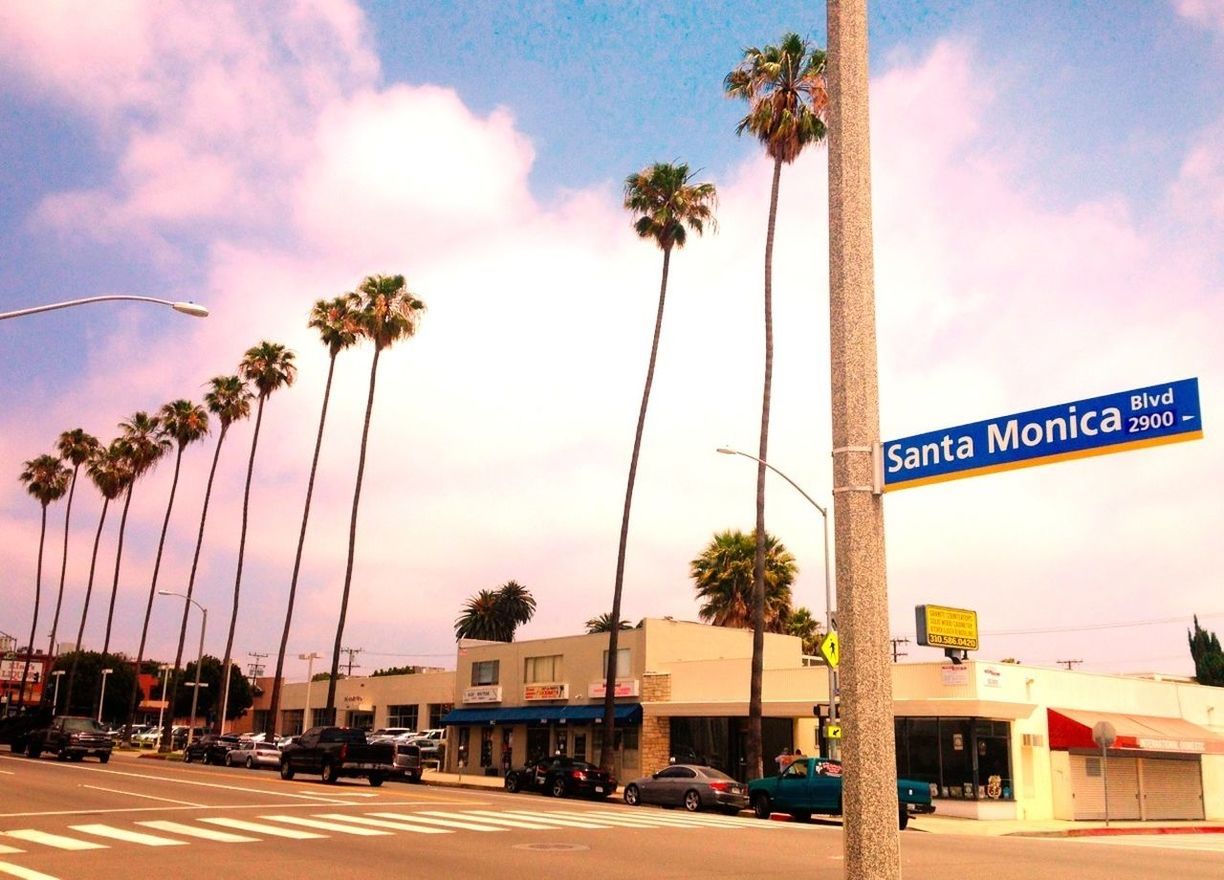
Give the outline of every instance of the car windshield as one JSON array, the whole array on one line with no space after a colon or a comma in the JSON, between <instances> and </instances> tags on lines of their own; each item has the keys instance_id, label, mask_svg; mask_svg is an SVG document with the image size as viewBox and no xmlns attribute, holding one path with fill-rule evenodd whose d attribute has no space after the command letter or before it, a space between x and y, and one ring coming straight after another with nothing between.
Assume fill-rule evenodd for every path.
<instances>
[{"instance_id":1,"label":"car windshield","mask_svg":"<svg viewBox=\"0 0 1224 880\"><path fill-rule=\"evenodd\" d=\"M70 732L80 732L103 733L104 729L94 720L90 718L66 718L63 722L63 729Z\"/></svg>"}]
</instances>

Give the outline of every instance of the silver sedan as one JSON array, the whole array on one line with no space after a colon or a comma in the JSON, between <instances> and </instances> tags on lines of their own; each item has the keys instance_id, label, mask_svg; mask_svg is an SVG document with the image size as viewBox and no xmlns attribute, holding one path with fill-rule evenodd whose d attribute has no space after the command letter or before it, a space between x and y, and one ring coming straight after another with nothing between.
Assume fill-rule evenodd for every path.
<instances>
[{"instance_id":1,"label":"silver sedan","mask_svg":"<svg viewBox=\"0 0 1224 880\"><path fill-rule=\"evenodd\" d=\"M225 762L226 766L236 766L241 765L251 769L257 767L280 767L280 752L275 744L242 740L237 746L226 753Z\"/></svg>"},{"instance_id":2,"label":"silver sedan","mask_svg":"<svg viewBox=\"0 0 1224 880\"><path fill-rule=\"evenodd\" d=\"M631 806L649 803L671 806L682 806L691 812L706 808L715 808L733 814L748 807L747 790L745 786L724 772L708 766L677 764L663 769L649 777L638 779L625 786L623 796L626 803Z\"/></svg>"}]
</instances>

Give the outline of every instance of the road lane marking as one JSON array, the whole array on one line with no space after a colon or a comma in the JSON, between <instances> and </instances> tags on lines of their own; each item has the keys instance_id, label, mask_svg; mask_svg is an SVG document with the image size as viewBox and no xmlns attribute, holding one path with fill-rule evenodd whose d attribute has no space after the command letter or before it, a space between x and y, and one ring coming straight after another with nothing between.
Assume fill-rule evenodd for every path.
<instances>
[{"instance_id":1,"label":"road lane marking","mask_svg":"<svg viewBox=\"0 0 1224 880\"><path fill-rule=\"evenodd\" d=\"M510 830L506 828L487 824L480 824L474 819L463 821L426 817L421 815L385 812L374 812L366 815L411 823L421 823L432 826L465 830L498 832Z\"/></svg>"},{"instance_id":2,"label":"road lane marking","mask_svg":"<svg viewBox=\"0 0 1224 880\"><path fill-rule=\"evenodd\" d=\"M58 878L21 866L8 863L0 862L0 872L24 880L58 880Z\"/></svg>"},{"instance_id":3,"label":"road lane marking","mask_svg":"<svg viewBox=\"0 0 1224 880\"><path fill-rule=\"evenodd\" d=\"M259 839L208 828L203 828L167 820L138 821L136 824L162 831L217 842L237 843L250 842L259 842Z\"/></svg>"},{"instance_id":4,"label":"road lane marking","mask_svg":"<svg viewBox=\"0 0 1224 880\"><path fill-rule=\"evenodd\" d=\"M744 825L729 825L714 819L663 814L651 811L630 815L599 813L588 811L573 814L580 818L592 818L598 821L618 822L627 824L642 825L649 827L657 827L662 825L679 828L742 828Z\"/></svg>"},{"instance_id":5,"label":"road lane marking","mask_svg":"<svg viewBox=\"0 0 1224 880\"><path fill-rule=\"evenodd\" d=\"M504 814L511 818L521 817L530 821L541 821L564 827L592 829L608 829L616 826L606 823L601 823L573 818L557 813L523 811L508 811ZM471 811L477 814L504 815L493 811Z\"/></svg>"},{"instance_id":6,"label":"road lane marking","mask_svg":"<svg viewBox=\"0 0 1224 880\"><path fill-rule=\"evenodd\" d=\"M318 818L343 822L350 822L380 828L426 834L449 834L454 832L445 829L410 825L400 822L395 822L337 813L318 814Z\"/></svg>"},{"instance_id":7,"label":"road lane marking","mask_svg":"<svg viewBox=\"0 0 1224 880\"><path fill-rule=\"evenodd\" d=\"M15 854L24 852L25 851L17 848L1 845L0 846L0 855Z\"/></svg>"},{"instance_id":8,"label":"road lane marking","mask_svg":"<svg viewBox=\"0 0 1224 880\"><path fill-rule=\"evenodd\" d=\"M70 825L71 830L101 837L153 847L174 846L187 845L184 841L174 840L134 831L125 830L102 824Z\"/></svg>"},{"instance_id":9,"label":"road lane marking","mask_svg":"<svg viewBox=\"0 0 1224 880\"><path fill-rule=\"evenodd\" d=\"M121 794L133 797L149 799L162 802L166 802L189 807L204 808L209 805L161 797L140 793L84 784L79 787L106 792Z\"/></svg>"},{"instance_id":10,"label":"road lane marking","mask_svg":"<svg viewBox=\"0 0 1224 880\"><path fill-rule=\"evenodd\" d=\"M260 819L287 823L315 829L333 831L358 836L390 836L392 832L371 828L356 826L345 823L329 822L316 819L283 815L263 815Z\"/></svg>"},{"instance_id":11,"label":"road lane marking","mask_svg":"<svg viewBox=\"0 0 1224 880\"><path fill-rule=\"evenodd\" d=\"M327 836L313 832L301 831L237 819L214 817L200 818L200 821L240 830L299 840L306 839L321 839Z\"/></svg>"},{"instance_id":12,"label":"road lane marking","mask_svg":"<svg viewBox=\"0 0 1224 880\"><path fill-rule=\"evenodd\" d=\"M478 821L508 826L512 828L531 830L555 830L556 826L549 825L516 818L488 817L481 815ZM423 811L420 815L462 819L471 818L470 813L437 811Z\"/></svg>"},{"instance_id":13,"label":"road lane marking","mask_svg":"<svg viewBox=\"0 0 1224 880\"><path fill-rule=\"evenodd\" d=\"M19 830L3 832L6 836L59 849L74 851L101 849L109 848L106 845L67 837L33 829L23 829Z\"/></svg>"}]
</instances>

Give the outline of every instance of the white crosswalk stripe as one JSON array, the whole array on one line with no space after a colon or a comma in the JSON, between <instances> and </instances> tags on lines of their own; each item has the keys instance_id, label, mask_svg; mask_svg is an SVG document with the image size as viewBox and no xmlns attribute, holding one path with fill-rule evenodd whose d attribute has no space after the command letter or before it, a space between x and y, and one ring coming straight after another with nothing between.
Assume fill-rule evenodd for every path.
<instances>
[{"instance_id":1,"label":"white crosswalk stripe","mask_svg":"<svg viewBox=\"0 0 1224 880\"><path fill-rule=\"evenodd\" d=\"M39 872L35 870L22 866L4 862L0 862L0 874L3 874L25 880L59 880L59 878Z\"/></svg>"},{"instance_id":2,"label":"white crosswalk stripe","mask_svg":"<svg viewBox=\"0 0 1224 880\"><path fill-rule=\"evenodd\" d=\"M259 842L259 838L240 835L209 828L205 828L167 820L139 821L137 824L157 830L210 841L232 843Z\"/></svg>"},{"instance_id":3,"label":"white crosswalk stripe","mask_svg":"<svg viewBox=\"0 0 1224 880\"><path fill-rule=\"evenodd\" d=\"M333 813L331 814L318 814L319 818L344 822L351 822L381 828L427 834L449 834L454 832L446 829L421 826L412 826L399 822L369 818L355 815Z\"/></svg>"},{"instance_id":4,"label":"white crosswalk stripe","mask_svg":"<svg viewBox=\"0 0 1224 880\"><path fill-rule=\"evenodd\" d=\"M199 821L244 831L292 839L319 839L327 836L312 832L296 830L238 819L215 817L206 817Z\"/></svg>"},{"instance_id":5,"label":"white crosswalk stripe","mask_svg":"<svg viewBox=\"0 0 1224 880\"><path fill-rule=\"evenodd\" d=\"M153 847L176 846L186 845L185 841L175 840L135 831L125 830L102 824L90 824L69 826L72 830L83 833L101 837Z\"/></svg>"},{"instance_id":6,"label":"white crosswalk stripe","mask_svg":"<svg viewBox=\"0 0 1224 880\"><path fill-rule=\"evenodd\" d=\"M578 816L600 815L600 821L606 820L658 824L680 827L715 828L742 828L746 825L735 821L726 821L720 817L685 814L675 814L654 810L642 810L637 812L605 816L603 814L579 813Z\"/></svg>"},{"instance_id":7,"label":"white crosswalk stripe","mask_svg":"<svg viewBox=\"0 0 1224 880\"><path fill-rule=\"evenodd\" d=\"M107 848L106 844L101 844L90 841L86 841L32 829L21 829L12 831L4 832L7 836L26 841L65 850L73 851L103 849Z\"/></svg>"},{"instance_id":8,"label":"white crosswalk stripe","mask_svg":"<svg viewBox=\"0 0 1224 880\"><path fill-rule=\"evenodd\" d=\"M482 815L478 817L480 822L502 825L512 828L527 830L553 830L556 826L531 821L524 819ZM470 814L458 812L432 811L422 811L420 815L433 816L444 818L459 819L472 818Z\"/></svg>"},{"instance_id":9,"label":"white crosswalk stripe","mask_svg":"<svg viewBox=\"0 0 1224 880\"><path fill-rule=\"evenodd\" d=\"M318 819L284 815L266 815L259 817L263 820L281 822L324 831L332 831L357 836L390 836L392 832L372 828L360 827L345 823L323 821Z\"/></svg>"},{"instance_id":10,"label":"white crosswalk stripe","mask_svg":"<svg viewBox=\"0 0 1224 880\"><path fill-rule=\"evenodd\" d=\"M562 814L566 818L573 818L579 821L592 821L623 828L658 828L662 827L682 829L687 828L710 828L723 826L698 820L690 820L685 817L675 817L654 811L631 814L598 813L586 811L583 812ZM542 816L547 814L533 812L532 816Z\"/></svg>"},{"instance_id":11,"label":"white crosswalk stripe","mask_svg":"<svg viewBox=\"0 0 1224 880\"><path fill-rule=\"evenodd\" d=\"M593 829L605 829L615 827L615 825L574 818L569 816L555 813L524 811L509 811L502 813L491 811L470 811L477 814L505 815L511 818L521 818L531 821L540 821L562 827Z\"/></svg>"},{"instance_id":12,"label":"white crosswalk stripe","mask_svg":"<svg viewBox=\"0 0 1224 880\"><path fill-rule=\"evenodd\" d=\"M0 845L0 855L22 853L23 850L16 848L3 845Z\"/></svg>"},{"instance_id":13,"label":"white crosswalk stripe","mask_svg":"<svg viewBox=\"0 0 1224 880\"><path fill-rule=\"evenodd\" d=\"M488 824L481 824L474 819L466 820L454 820L433 818L411 813L374 812L367 815L375 817L410 823L422 823L428 825L454 829L495 832L501 832L509 829Z\"/></svg>"}]
</instances>

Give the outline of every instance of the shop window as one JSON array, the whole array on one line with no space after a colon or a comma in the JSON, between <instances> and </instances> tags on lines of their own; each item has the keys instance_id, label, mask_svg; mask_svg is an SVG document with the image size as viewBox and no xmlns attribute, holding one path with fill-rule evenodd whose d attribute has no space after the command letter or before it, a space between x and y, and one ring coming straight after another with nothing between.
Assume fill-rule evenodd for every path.
<instances>
[{"instance_id":1,"label":"shop window","mask_svg":"<svg viewBox=\"0 0 1224 880\"><path fill-rule=\"evenodd\" d=\"M476 661L472 665L471 686L494 685L499 684L499 660Z\"/></svg>"},{"instance_id":2,"label":"shop window","mask_svg":"<svg viewBox=\"0 0 1224 880\"><path fill-rule=\"evenodd\" d=\"M326 708L316 708L311 710L311 718L310 727L329 726L331 717L330 712Z\"/></svg>"},{"instance_id":3,"label":"shop window","mask_svg":"<svg viewBox=\"0 0 1224 880\"><path fill-rule=\"evenodd\" d=\"M465 766L467 762L468 749L470 740L470 728L461 726L458 730L457 761L461 766Z\"/></svg>"},{"instance_id":4,"label":"shop window","mask_svg":"<svg viewBox=\"0 0 1224 880\"><path fill-rule=\"evenodd\" d=\"M525 658L524 673L524 684L560 682L562 679L562 654Z\"/></svg>"},{"instance_id":5,"label":"shop window","mask_svg":"<svg viewBox=\"0 0 1224 880\"><path fill-rule=\"evenodd\" d=\"M630 648L618 648L617 655L616 670L615 674L617 678L626 678L631 675L630 656ZM608 650L602 651L602 662L601 671L605 677L608 664Z\"/></svg>"},{"instance_id":6,"label":"shop window","mask_svg":"<svg viewBox=\"0 0 1224 880\"><path fill-rule=\"evenodd\" d=\"M485 768L493 766L493 739L494 729L490 726L481 727L480 767Z\"/></svg>"},{"instance_id":7,"label":"shop window","mask_svg":"<svg viewBox=\"0 0 1224 880\"><path fill-rule=\"evenodd\" d=\"M387 727L400 728L405 728L418 731L419 707L415 704L410 705L392 705L388 707L388 718Z\"/></svg>"},{"instance_id":8,"label":"shop window","mask_svg":"<svg viewBox=\"0 0 1224 880\"><path fill-rule=\"evenodd\" d=\"M280 730L283 735L294 736L299 735L304 732L303 727L303 710L285 710L281 712L281 721Z\"/></svg>"},{"instance_id":9,"label":"shop window","mask_svg":"<svg viewBox=\"0 0 1224 880\"><path fill-rule=\"evenodd\" d=\"M429 729L437 729L442 727L442 720L446 715L452 711L453 705L449 703L444 703L440 704L428 704L429 722Z\"/></svg>"},{"instance_id":10,"label":"shop window","mask_svg":"<svg viewBox=\"0 0 1224 880\"><path fill-rule=\"evenodd\" d=\"M1009 800L1013 798L1014 782L1011 775L1010 722L973 718L898 718L895 722L898 774L937 786L939 797L961 799L986 799Z\"/></svg>"},{"instance_id":11,"label":"shop window","mask_svg":"<svg viewBox=\"0 0 1224 880\"><path fill-rule=\"evenodd\" d=\"M574 740L573 757L578 760L587 760L587 738L586 734L580 733L574 733Z\"/></svg>"}]
</instances>

